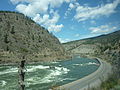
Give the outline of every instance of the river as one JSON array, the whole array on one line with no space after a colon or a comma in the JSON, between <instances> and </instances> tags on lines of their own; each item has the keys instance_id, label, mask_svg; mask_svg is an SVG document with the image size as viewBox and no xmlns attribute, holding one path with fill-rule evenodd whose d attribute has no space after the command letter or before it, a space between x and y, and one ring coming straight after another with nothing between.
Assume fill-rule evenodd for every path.
<instances>
[{"instance_id":1,"label":"river","mask_svg":"<svg viewBox=\"0 0 120 90\"><path fill-rule=\"evenodd\" d=\"M76 57L71 60L64 61L50 62L43 62L35 64L26 65L26 69L25 80L26 90L49 90L50 88L62 85L76 80L84 77L92 73L97 70L99 66L99 62L98 61L94 59L90 59L78 57ZM17 66L11 65L6 65L8 66L2 65L0 65L0 90L18 90L19 87L18 82L18 70Z\"/></svg>"}]
</instances>

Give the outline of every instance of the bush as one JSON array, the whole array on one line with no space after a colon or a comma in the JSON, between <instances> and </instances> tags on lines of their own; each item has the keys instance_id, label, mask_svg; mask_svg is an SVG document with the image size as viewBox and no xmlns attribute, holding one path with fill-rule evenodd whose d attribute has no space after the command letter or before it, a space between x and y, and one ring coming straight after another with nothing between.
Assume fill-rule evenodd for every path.
<instances>
[{"instance_id":1,"label":"bush","mask_svg":"<svg viewBox=\"0 0 120 90\"><path fill-rule=\"evenodd\" d=\"M116 84L117 86L117 78L113 75L109 77L107 81L106 81L101 84L101 89L104 90L109 90L115 86Z\"/></svg>"}]
</instances>

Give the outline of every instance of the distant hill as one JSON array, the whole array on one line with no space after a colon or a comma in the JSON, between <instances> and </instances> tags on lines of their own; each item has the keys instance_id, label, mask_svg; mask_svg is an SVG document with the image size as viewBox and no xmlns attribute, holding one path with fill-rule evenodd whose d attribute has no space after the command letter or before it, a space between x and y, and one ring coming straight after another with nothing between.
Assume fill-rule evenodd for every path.
<instances>
[{"instance_id":1,"label":"distant hill","mask_svg":"<svg viewBox=\"0 0 120 90\"><path fill-rule=\"evenodd\" d=\"M14 12L6 11L0 11L0 63L7 63L14 62L18 62L23 55L25 55L27 59L27 61L33 61L31 62L38 61L45 61L56 60L66 58L65 53L65 51L58 39L53 35L50 33L43 27L37 24L29 18L25 16L22 14Z\"/></svg>"},{"instance_id":2,"label":"distant hill","mask_svg":"<svg viewBox=\"0 0 120 90\"><path fill-rule=\"evenodd\" d=\"M73 54L95 54L104 52L110 50L119 50L120 48L120 30L109 34L99 36L85 39L81 40L71 41L73 42L64 43L63 46L65 47L66 51L68 51L72 53Z\"/></svg>"}]
</instances>

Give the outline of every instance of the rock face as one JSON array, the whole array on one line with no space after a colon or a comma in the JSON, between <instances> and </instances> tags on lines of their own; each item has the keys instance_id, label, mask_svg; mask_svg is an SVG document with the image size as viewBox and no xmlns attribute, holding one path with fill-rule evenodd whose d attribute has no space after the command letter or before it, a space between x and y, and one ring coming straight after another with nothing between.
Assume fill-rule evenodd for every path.
<instances>
[{"instance_id":1,"label":"rock face","mask_svg":"<svg viewBox=\"0 0 120 90\"><path fill-rule=\"evenodd\" d=\"M91 45L87 44L85 45L81 45L77 47L72 50L71 49L71 53L78 54L83 54L94 53L96 48L97 48L96 45Z\"/></svg>"},{"instance_id":2,"label":"rock face","mask_svg":"<svg viewBox=\"0 0 120 90\"><path fill-rule=\"evenodd\" d=\"M0 62L4 63L13 62L18 62L23 55L25 55L27 59L27 61L36 61L45 60L43 61L50 60L55 60L63 58L65 58L65 51L58 39L53 35L48 32L45 28L37 24L29 18L23 15L24 14L14 13L16 12L1 11L0 14Z\"/></svg>"},{"instance_id":3,"label":"rock face","mask_svg":"<svg viewBox=\"0 0 120 90\"><path fill-rule=\"evenodd\" d=\"M77 41L74 41L66 43L63 44L63 46L67 52L68 52L75 55L77 54L78 55L82 55L93 54L97 51L95 50L98 50L98 45L96 44L91 44L85 43L89 40L81 40Z\"/></svg>"}]
</instances>

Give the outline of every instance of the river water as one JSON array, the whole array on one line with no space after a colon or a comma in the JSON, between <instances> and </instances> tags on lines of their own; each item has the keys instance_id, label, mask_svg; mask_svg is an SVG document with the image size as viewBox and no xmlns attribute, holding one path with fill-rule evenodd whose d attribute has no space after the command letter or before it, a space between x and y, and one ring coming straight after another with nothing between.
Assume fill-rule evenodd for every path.
<instances>
[{"instance_id":1,"label":"river water","mask_svg":"<svg viewBox=\"0 0 120 90\"><path fill-rule=\"evenodd\" d=\"M97 70L99 66L99 62L97 60L84 58L76 57L74 59L65 61L51 62L47 63L49 62L44 63L46 62L37 63L39 64L26 65L26 71L27 69L25 76L25 80L26 90L49 90L50 88L59 86L76 80L84 77L92 73ZM0 90L19 90L18 79L18 71L17 66L10 65L6 66L2 66L1 64L0 69Z\"/></svg>"}]
</instances>

